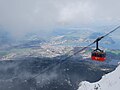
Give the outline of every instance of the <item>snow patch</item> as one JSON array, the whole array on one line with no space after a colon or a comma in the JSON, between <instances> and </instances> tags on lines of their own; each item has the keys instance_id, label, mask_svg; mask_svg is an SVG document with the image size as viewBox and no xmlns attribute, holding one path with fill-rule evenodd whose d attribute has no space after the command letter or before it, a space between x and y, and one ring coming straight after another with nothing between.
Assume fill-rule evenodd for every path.
<instances>
[{"instance_id":1,"label":"snow patch","mask_svg":"<svg viewBox=\"0 0 120 90\"><path fill-rule=\"evenodd\" d=\"M108 74L104 75L100 81L94 83L90 83L86 81L81 82L79 87L78 90L120 90L120 64L116 69L116 70Z\"/></svg>"}]
</instances>

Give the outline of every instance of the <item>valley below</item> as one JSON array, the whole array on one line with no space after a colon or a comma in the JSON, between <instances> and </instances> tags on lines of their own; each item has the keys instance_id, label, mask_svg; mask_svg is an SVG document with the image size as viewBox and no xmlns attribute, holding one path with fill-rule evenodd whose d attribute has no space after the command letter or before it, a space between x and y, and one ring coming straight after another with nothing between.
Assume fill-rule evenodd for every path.
<instances>
[{"instance_id":1,"label":"valley below","mask_svg":"<svg viewBox=\"0 0 120 90\"><path fill-rule=\"evenodd\" d=\"M28 58L21 60L17 60L1 61L0 64L0 90L77 90L81 81L84 81L95 82L101 79L102 76L114 70L116 66L104 65L93 64L93 63L87 61L83 61L75 60L71 59L62 64L58 64L59 60L52 58L53 59L45 58Z\"/></svg>"}]
</instances>

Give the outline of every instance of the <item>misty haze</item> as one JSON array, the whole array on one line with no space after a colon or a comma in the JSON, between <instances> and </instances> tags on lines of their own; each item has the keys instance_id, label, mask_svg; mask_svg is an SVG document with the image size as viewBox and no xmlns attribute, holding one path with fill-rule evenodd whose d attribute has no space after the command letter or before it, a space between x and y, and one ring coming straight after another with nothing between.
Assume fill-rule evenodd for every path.
<instances>
[{"instance_id":1,"label":"misty haze","mask_svg":"<svg viewBox=\"0 0 120 90\"><path fill-rule=\"evenodd\" d=\"M120 70L119 66L120 60L120 10L119 12L120 4L119 0L65 0L0 0L0 90L91 90L114 90L120 90L119 84ZM97 47L98 43L100 45Z\"/></svg>"}]
</instances>

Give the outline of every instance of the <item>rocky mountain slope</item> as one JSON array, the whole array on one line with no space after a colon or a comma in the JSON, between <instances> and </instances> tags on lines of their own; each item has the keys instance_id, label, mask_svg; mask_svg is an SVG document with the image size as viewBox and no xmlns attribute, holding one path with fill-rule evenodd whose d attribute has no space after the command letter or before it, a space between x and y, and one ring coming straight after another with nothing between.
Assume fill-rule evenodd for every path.
<instances>
[{"instance_id":1,"label":"rocky mountain slope","mask_svg":"<svg viewBox=\"0 0 120 90\"><path fill-rule=\"evenodd\" d=\"M78 90L120 90L120 66L118 66L115 71L112 72L108 74L104 75L100 81L94 83L90 83L86 81L81 82L80 85L80 86Z\"/></svg>"}]
</instances>

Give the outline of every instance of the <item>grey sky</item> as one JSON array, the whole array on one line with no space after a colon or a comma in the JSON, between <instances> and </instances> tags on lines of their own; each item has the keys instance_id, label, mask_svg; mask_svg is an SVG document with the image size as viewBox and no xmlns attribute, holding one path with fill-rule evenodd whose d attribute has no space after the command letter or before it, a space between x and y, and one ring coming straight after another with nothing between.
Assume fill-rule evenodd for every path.
<instances>
[{"instance_id":1,"label":"grey sky","mask_svg":"<svg viewBox=\"0 0 120 90\"><path fill-rule=\"evenodd\" d=\"M120 20L120 0L0 0L0 25L9 29L10 32L15 33L17 34L15 35L24 34L22 33L33 31L38 29L42 31L46 30L47 31L56 27L63 27L68 25L69 27L72 26L72 27L76 25L86 25L91 23L108 22L115 22Z\"/></svg>"}]
</instances>

